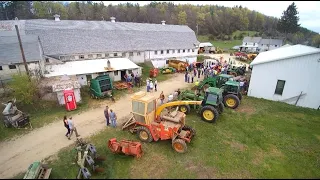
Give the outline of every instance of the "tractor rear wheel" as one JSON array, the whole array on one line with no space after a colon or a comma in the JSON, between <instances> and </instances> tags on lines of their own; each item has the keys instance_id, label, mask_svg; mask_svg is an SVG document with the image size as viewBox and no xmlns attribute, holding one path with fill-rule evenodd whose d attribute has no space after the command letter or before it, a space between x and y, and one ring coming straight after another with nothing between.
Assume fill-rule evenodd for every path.
<instances>
[{"instance_id":1,"label":"tractor rear wheel","mask_svg":"<svg viewBox=\"0 0 320 180\"><path fill-rule=\"evenodd\" d=\"M182 113L189 114L190 112L190 106L188 105L180 105L179 107L179 111L184 112Z\"/></svg>"},{"instance_id":2,"label":"tractor rear wheel","mask_svg":"<svg viewBox=\"0 0 320 180\"><path fill-rule=\"evenodd\" d=\"M201 113L202 120L205 120L203 121L213 123L218 119L219 115L218 111L212 106L208 105L209 106L205 106L202 108L200 113Z\"/></svg>"},{"instance_id":3,"label":"tractor rear wheel","mask_svg":"<svg viewBox=\"0 0 320 180\"><path fill-rule=\"evenodd\" d=\"M180 139L175 139L174 141L173 139L172 145L173 149L179 153L185 153L187 150L187 146L184 140Z\"/></svg>"},{"instance_id":4,"label":"tractor rear wheel","mask_svg":"<svg viewBox=\"0 0 320 180\"><path fill-rule=\"evenodd\" d=\"M4 119L3 122L5 127L7 128L11 128L12 126L10 122L8 120Z\"/></svg>"},{"instance_id":5,"label":"tractor rear wheel","mask_svg":"<svg viewBox=\"0 0 320 180\"><path fill-rule=\"evenodd\" d=\"M191 132L194 137L196 134L196 130L190 126L184 125L184 128L183 126L182 130L189 131Z\"/></svg>"},{"instance_id":6,"label":"tractor rear wheel","mask_svg":"<svg viewBox=\"0 0 320 180\"><path fill-rule=\"evenodd\" d=\"M239 106L240 102L239 98L235 95L233 94L229 94L224 97L224 101L223 101L226 107L230 108L235 109Z\"/></svg>"},{"instance_id":7,"label":"tractor rear wheel","mask_svg":"<svg viewBox=\"0 0 320 180\"><path fill-rule=\"evenodd\" d=\"M144 142L152 142L153 138L149 129L143 126L141 126L137 128L137 135L140 140Z\"/></svg>"},{"instance_id":8,"label":"tractor rear wheel","mask_svg":"<svg viewBox=\"0 0 320 180\"><path fill-rule=\"evenodd\" d=\"M224 104L222 103L221 102L218 106L218 110L219 114L223 113L224 109Z\"/></svg>"}]
</instances>

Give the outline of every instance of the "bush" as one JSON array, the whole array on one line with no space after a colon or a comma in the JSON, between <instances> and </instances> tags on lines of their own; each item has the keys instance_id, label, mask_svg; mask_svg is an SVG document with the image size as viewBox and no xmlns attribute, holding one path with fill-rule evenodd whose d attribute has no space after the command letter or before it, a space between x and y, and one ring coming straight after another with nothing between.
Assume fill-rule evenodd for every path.
<instances>
[{"instance_id":1,"label":"bush","mask_svg":"<svg viewBox=\"0 0 320 180\"><path fill-rule=\"evenodd\" d=\"M211 34L210 36L209 34L209 40L214 41L215 41L216 37L215 36Z\"/></svg>"},{"instance_id":2,"label":"bush","mask_svg":"<svg viewBox=\"0 0 320 180\"><path fill-rule=\"evenodd\" d=\"M28 75L24 74L16 74L12 76L12 80L9 84L9 86L13 91L12 95L16 98L17 102L19 102L25 105L32 105L39 100L38 93L39 92L37 88L37 82L36 80L31 78L30 81Z\"/></svg>"}]
</instances>

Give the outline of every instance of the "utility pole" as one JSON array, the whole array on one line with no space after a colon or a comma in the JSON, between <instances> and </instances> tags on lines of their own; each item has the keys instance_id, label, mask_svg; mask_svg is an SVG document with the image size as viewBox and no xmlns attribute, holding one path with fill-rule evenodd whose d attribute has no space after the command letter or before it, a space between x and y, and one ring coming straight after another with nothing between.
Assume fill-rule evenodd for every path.
<instances>
[{"instance_id":1,"label":"utility pole","mask_svg":"<svg viewBox=\"0 0 320 180\"><path fill-rule=\"evenodd\" d=\"M197 37L198 35L198 24L196 25L197 31Z\"/></svg>"},{"instance_id":2,"label":"utility pole","mask_svg":"<svg viewBox=\"0 0 320 180\"><path fill-rule=\"evenodd\" d=\"M15 25L15 27L18 38L21 52L23 61L27 75L29 76L28 66L27 65L24 52L21 40L20 33L19 32L18 25Z\"/></svg>"}]
</instances>

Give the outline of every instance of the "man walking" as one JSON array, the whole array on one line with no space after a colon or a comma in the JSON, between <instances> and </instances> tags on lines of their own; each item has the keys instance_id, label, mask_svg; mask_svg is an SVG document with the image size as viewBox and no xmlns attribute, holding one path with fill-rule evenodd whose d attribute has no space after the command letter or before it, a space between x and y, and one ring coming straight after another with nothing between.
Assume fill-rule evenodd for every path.
<instances>
[{"instance_id":1,"label":"man walking","mask_svg":"<svg viewBox=\"0 0 320 180\"><path fill-rule=\"evenodd\" d=\"M114 113L112 109L110 109L110 113L109 114L111 121L112 128L113 126L115 128L116 127L116 123L117 117L115 113Z\"/></svg>"},{"instance_id":2,"label":"man walking","mask_svg":"<svg viewBox=\"0 0 320 180\"><path fill-rule=\"evenodd\" d=\"M155 92L157 92L157 80L155 78L154 84Z\"/></svg>"},{"instance_id":3,"label":"man walking","mask_svg":"<svg viewBox=\"0 0 320 180\"><path fill-rule=\"evenodd\" d=\"M104 113L106 120L106 124L108 127L110 123L109 120L109 112L108 107L107 105L104 111Z\"/></svg>"},{"instance_id":4,"label":"man walking","mask_svg":"<svg viewBox=\"0 0 320 180\"><path fill-rule=\"evenodd\" d=\"M164 102L165 97L163 91L161 91L160 97L159 97L161 102L161 106Z\"/></svg>"},{"instance_id":5,"label":"man walking","mask_svg":"<svg viewBox=\"0 0 320 180\"><path fill-rule=\"evenodd\" d=\"M70 140L72 139L70 139L73 133L74 131L76 135L76 137L77 137L81 136L79 135L75 126L73 122L72 118L71 116L68 120L68 124L70 131L70 133L68 139Z\"/></svg>"}]
</instances>

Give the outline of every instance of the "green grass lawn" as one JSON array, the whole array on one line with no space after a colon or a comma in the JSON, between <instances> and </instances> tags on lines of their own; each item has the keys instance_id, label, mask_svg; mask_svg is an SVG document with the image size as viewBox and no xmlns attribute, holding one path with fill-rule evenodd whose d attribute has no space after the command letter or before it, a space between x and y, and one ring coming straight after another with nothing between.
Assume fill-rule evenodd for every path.
<instances>
[{"instance_id":1,"label":"green grass lawn","mask_svg":"<svg viewBox=\"0 0 320 180\"><path fill-rule=\"evenodd\" d=\"M215 124L203 122L195 113L187 115L186 123L196 129L197 135L188 146L188 152L184 154L178 154L172 149L170 141L164 141L148 143L143 143L144 156L140 159L124 155L112 154L107 147L107 142L110 138L138 140L136 136L128 132L110 128L90 138L89 141L95 145L99 155L105 156L107 160L99 165L105 169L104 173L94 175L93 178L105 179L114 178L229 178L320 178L320 115L319 111L296 107L282 103L253 98L244 97L242 103L237 110L226 109ZM72 146L60 151L55 160L50 161L49 166L53 168L51 178L75 178L79 169L75 162L76 152ZM23 177L20 173L17 177Z\"/></svg>"},{"instance_id":2,"label":"green grass lawn","mask_svg":"<svg viewBox=\"0 0 320 180\"><path fill-rule=\"evenodd\" d=\"M231 41L225 40L227 41L219 40L211 40L208 35L200 35L196 38L198 38L198 41L203 42L210 42L212 43L214 47L218 47L222 49L228 49L228 50L235 46L241 45L242 43L242 39L240 40L229 40ZM238 31L240 30L236 31L232 34L232 37L236 36L234 35L238 36L242 33L246 34L244 36L244 37L250 35L248 36L252 36L256 34L258 32L254 31Z\"/></svg>"}]
</instances>

